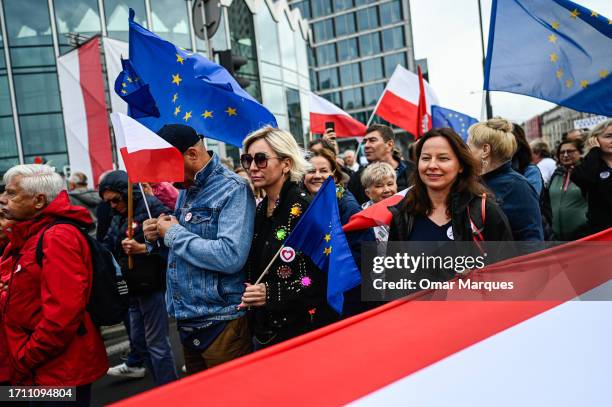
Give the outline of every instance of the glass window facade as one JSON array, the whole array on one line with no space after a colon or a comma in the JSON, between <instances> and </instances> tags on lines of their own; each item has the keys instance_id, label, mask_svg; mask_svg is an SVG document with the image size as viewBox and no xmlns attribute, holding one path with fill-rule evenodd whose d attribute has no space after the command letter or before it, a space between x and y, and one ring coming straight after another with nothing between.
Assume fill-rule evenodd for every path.
<instances>
[{"instance_id":1,"label":"glass window facade","mask_svg":"<svg viewBox=\"0 0 612 407\"><path fill-rule=\"evenodd\" d=\"M395 0L390 2L379 5L380 13L381 25L386 25L396 23L403 20L402 14L402 10L400 0Z\"/></svg>"},{"instance_id":2,"label":"glass window facade","mask_svg":"<svg viewBox=\"0 0 612 407\"><path fill-rule=\"evenodd\" d=\"M355 13L348 13L343 15L342 15L335 18L336 35L341 36L351 34L355 32L356 25L355 22Z\"/></svg>"},{"instance_id":3,"label":"glass window facade","mask_svg":"<svg viewBox=\"0 0 612 407\"><path fill-rule=\"evenodd\" d=\"M357 38L352 38L344 40L337 42L338 58L340 62L354 59L358 57L358 53Z\"/></svg>"},{"instance_id":4,"label":"glass window facade","mask_svg":"<svg viewBox=\"0 0 612 407\"><path fill-rule=\"evenodd\" d=\"M346 90L342 92L343 107L348 110L363 107L362 88L355 88L353 89Z\"/></svg>"},{"instance_id":5,"label":"glass window facade","mask_svg":"<svg viewBox=\"0 0 612 407\"><path fill-rule=\"evenodd\" d=\"M329 68L331 69L326 69L319 71L318 75L319 85L320 89L329 89L334 88L339 86L338 69L336 68Z\"/></svg>"},{"instance_id":6,"label":"glass window facade","mask_svg":"<svg viewBox=\"0 0 612 407\"><path fill-rule=\"evenodd\" d=\"M334 27L332 19L327 19L313 24L314 37L317 42L325 41L334 37Z\"/></svg>"},{"instance_id":7,"label":"glass window facade","mask_svg":"<svg viewBox=\"0 0 612 407\"><path fill-rule=\"evenodd\" d=\"M322 16L330 14L332 11L332 0L311 0L312 12L312 18L316 18Z\"/></svg>"},{"instance_id":8,"label":"glass window facade","mask_svg":"<svg viewBox=\"0 0 612 407\"><path fill-rule=\"evenodd\" d=\"M354 6L353 0L334 0L334 5L335 11L340 11L348 9Z\"/></svg>"},{"instance_id":9,"label":"glass window facade","mask_svg":"<svg viewBox=\"0 0 612 407\"><path fill-rule=\"evenodd\" d=\"M384 77L382 63L382 58L376 58L368 60L362 62L363 81L366 82L381 79Z\"/></svg>"},{"instance_id":10,"label":"glass window facade","mask_svg":"<svg viewBox=\"0 0 612 407\"><path fill-rule=\"evenodd\" d=\"M253 16L243 0L235 0L228 10L228 16L230 31L232 53L246 58L247 63L240 68L237 75L249 80L250 84L244 89L261 102L261 94L259 80L259 75L254 23L253 22Z\"/></svg>"},{"instance_id":11,"label":"glass window facade","mask_svg":"<svg viewBox=\"0 0 612 407\"><path fill-rule=\"evenodd\" d=\"M339 92L332 92L325 94L321 95L321 96L337 106L341 106L342 105L341 100L341 96Z\"/></svg>"},{"instance_id":12,"label":"glass window facade","mask_svg":"<svg viewBox=\"0 0 612 407\"><path fill-rule=\"evenodd\" d=\"M384 50L387 51L403 48L405 46L404 35L404 28L400 26L401 27L397 27L385 30L382 32L383 40Z\"/></svg>"},{"instance_id":13,"label":"glass window facade","mask_svg":"<svg viewBox=\"0 0 612 407\"><path fill-rule=\"evenodd\" d=\"M366 34L359 37L359 41L360 51L361 56L366 56L375 55L381 52L381 37L379 32L373 32L375 33Z\"/></svg>"},{"instance_id":14,"label":"glass window facade","mask_svg":"<svg viewBox=\"0 0 612 407\"><path fill-rule=\"evenodd\" d=\"M286 93L287 104L287 108L289 124L289 129L291 133L299 144L304 148L304 133L302 125L301 107L299 91L291 88L287 88Z\"/></svg>"},{"instance_id":15,"label":"glass window facade","mask_svg":"<svg viewBox=\"0 0 612 407\"><path fill-rule=\"evenodd\" d=\"M128 27L129 8L134 9L135 13L134 21L146 28L147 27L147 23L144 0L104 0L104 9L107 28L107 36L125 41L128 41Z\"/></svg>"},{"instance_id":16,"label":"glass window facade","mask_svg":"<svg viewBox=\"0 0 612 407\"><path fill-rule=\"evenodd\" d=\"M392 54L384 57L385 73L385 77L390 77L398 64L402 65L402 66L406 67L406 52L401 52L403 53Z\"/></svg>"},{"instance_id":17,"label":"glass window facade","mask_svg":"<svg viewBox=\"0 0 612 407\"><path fill-rule=\"evenodd\" d=\"M359 63L354 63L352 64L344 65L340 67L340 81L342 86L357 84L361 83L361 76Z\"/></svg>"},{"instance_id":18,"label":"glass window facade","mask_svg":"<svg viewBox=\"0 0 612 407\"><path fill-rule=\"evenodd\" d=\"M378 83L374 84L368 85L364 87L364 106L374 106L377 102L381 95L384 89L384 83Z\"/></svg>"},{"instance_id":19,"label":"glass window facade","mask_svg":"<svg viewBox=\"0 0 612 407\"><path fill-rule=\"evenodd\" d=\"M365 30L377 28L379 25L377 7L372 7L364 9L357 11L357 23L358 29L362 31Z\"/></svg>"},{"instance_id":20,"label":"glass window facade","mask_svg":"<svg viewBox=\"0 0 612 407\"><path fill-rule=\"evenodd\" d=\"M316 48L317 56L317 62L320 66L332 64L337 62L336 53L336 49L335 44L327 44L329 45L320 46Z\"/></svg>"},{"instance_id":21,"label":"glass window facade","mask_svg":"<svg viewBox=\"0 0 612 407\"><path fill-rule=\"evenodd\" d=\"M180 47L191 49L191 41L187 8L187 3L174 0L150 0L151 8L151 21L153 30L161 37Z\"/></svg>"},{"instance_id":22,"label":"glass window facade","mask_svg":"<svg viewBox=\"0 0 612 407\"><path fill-rule=\"evenodd\" d=\"M91 37L96 34L101 32L101 26L99 9L97 0L80 0L76 2L73 0L54 0L56 24L58 35L58 41L60 45L60 52L63 53L70 51L75 43L70 41L69 35L73 34L79 34L85 37ZM84 40L79 40L80 44Z\"/></svg>"}]
</instances>

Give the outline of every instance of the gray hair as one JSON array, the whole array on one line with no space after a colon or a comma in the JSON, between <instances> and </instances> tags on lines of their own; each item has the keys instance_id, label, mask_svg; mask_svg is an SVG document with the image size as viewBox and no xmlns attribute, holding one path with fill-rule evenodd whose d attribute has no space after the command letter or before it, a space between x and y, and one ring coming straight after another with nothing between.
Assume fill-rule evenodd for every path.
<instances>
[{"instance_id":1,"label":"gray hair","mask_svg":"<svg viewBox=\"0 0 612 407\"><path fill-rule=\"evenodd\" d=\"M252 143L260 139L265 140L279 157L284 158L289 158L291 161L291 167L289 173L291 181L297 182L301 182L308 166L308 162L304 158L304 154L298 145L294 137L287 131L269 126L266 126L249 134L243 142L243 148L246 152Z\"/></svg>"},{"instance_id":2,"label":"gray hair","mask_svg":"<svg viewBox=\"0 0 612 407\"><path fill-rule=\"evenodd\" d=\"M64 181L60 175L56 173L54 167L42 164L27 164L23 165L17 165L9 169L4 175L3 179L5 184L9 183L13 177L21 176L20 187L27 193L31 195L42 194L46 196L48 203L54 200L65 187Z\"/></svg>"},{"instance_id":3,"label":"gray hair","mask_svg":"<svg viewBox=\"0 0 612 407\"><path fill-rule=\"evenodd\" d=\"M381 182L384 178L389 177L395 180L397 176L395 171L391 165L385 162L377 162L371 164L366 167L361 176L361 182L364 189L368 189L376 183Z\"/></svg>"}]
</instances>

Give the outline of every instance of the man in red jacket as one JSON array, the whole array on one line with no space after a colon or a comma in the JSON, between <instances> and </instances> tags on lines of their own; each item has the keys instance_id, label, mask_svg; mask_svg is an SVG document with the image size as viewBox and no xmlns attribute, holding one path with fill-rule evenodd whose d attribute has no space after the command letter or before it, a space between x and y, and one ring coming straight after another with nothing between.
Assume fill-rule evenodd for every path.
<instances>
[{"instance_id":1,"label":"man in red jacket","mask_svg":"<svg viewBox=\"0 0 612 407\"><path fill-rule=\"evenodd\" d=\"M105 348L99 331L86 311L86 307L91 289L93 272L90 249L85 238L73 226L64 224L55 225L44 232L42 268L38 266L36 259L36 246L43 230L57 218L65 218L89 226L93 221L87 209L71 205L61 177L49 165L16 165L4 175L6 190L0 197L0 207L7 218L15 221L8 232L9 242L0 265L0 275L10 275L6 300L1 314L9 353L12 384L51 386L76 386L77 405L88 405L91 395L91 384L106 373L108 366Z\"/></svg>"}]
</instances>

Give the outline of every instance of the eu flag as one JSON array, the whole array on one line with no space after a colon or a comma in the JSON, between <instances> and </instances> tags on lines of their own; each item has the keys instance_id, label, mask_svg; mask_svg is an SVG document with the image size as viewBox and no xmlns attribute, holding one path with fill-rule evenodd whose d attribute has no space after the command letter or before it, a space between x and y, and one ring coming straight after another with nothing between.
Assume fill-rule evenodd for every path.
<instances>
[{"instance_id":1,"label":"eu flag","mask_svg":"<svg viewBox=\"0 0 612 407\"><path fill-rule=\"evenodd\" d=\"M327 288L327 300L330 306L341 315L344 301L343 293L348 290L357 286L361 280L360 274L351 252L341 225L335 187L332 177L328 177L284 243L284 247L290 247L307 255L319 269L328 273Z\"/></svg>"},{"instance_id":2,"label":"eu flag","mask_svg":"<svg viewBox=\"0 0 612 407\"><path fill-rule=\"evenodd\" d=\"M465 141L467 141L468 132L467 131L471 125L478 122L478 120L472 117L456 111L438 106L432 105L431 109L432 115L432 128L442 128L446 127L451 128Z\"/></svg>"},{"instance_id":3,"label":"eu flag","mask_svg":"<svg viewBox=\"0 0 612 407\"><path fill-rule=\"evenodd\" d=\"M134 12L130 9L129 30L129 60L133 69L138 75L143 84L148 85L156 105L160 113L159 117L144 117L136 119L150 129L157 132L164 124L177 123L189 125L205 136L237 146L241 146L243 140L249 133L266 125L277 126L274 116L238 85L235 79L222 67L202 56L177 47L142 27L134 21ZM130 108L143 110L140 105L130 103Z\"/></svg>"},{"instance_id":4,"label":"eu flag","mask_svg":"<svg viewBox=\"0 0 612 407\"><path fill-rule=\"evenodd\" d=\"M128 60L121 59L123 69L116 79L115 84L115 92L128 104L130 112L130 116L135 119L151 116L160 117L160 113L151 94L148 84L144 84L133 68Z\"/></svg>"},{"instance_id":5,"label":"eu flag","mask_svg":"<svg viewBox=\"0 0 612 407\"><path fill-rule=\"evenodd\" d=\"M612 20L572 2L565 0L493 0L485 74L484 89L503 91L527 95L542 99L580 111L608 116L612 115L612 37Z\"/></svg>"}]
</instances>

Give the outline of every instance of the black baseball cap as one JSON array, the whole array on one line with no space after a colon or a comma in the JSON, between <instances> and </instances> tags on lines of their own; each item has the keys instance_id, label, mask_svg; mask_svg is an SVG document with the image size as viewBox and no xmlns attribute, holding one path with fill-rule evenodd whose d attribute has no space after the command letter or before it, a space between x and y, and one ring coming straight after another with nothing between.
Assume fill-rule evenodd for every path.
<instances>
[{"instance_id":1,"label":"black baseball cap","mask_svg":"<svg viewBox=\"0 0 612 407\"><path fill-rule=\"evenodd\" d=\"M196 131L190 126L179 124L169 124L164 126L156 133L173 146L177 148L182 154L190 147L194 145L204 137L199 135L198 135Z\"/></svg>"}]
</instances>

